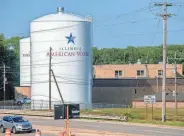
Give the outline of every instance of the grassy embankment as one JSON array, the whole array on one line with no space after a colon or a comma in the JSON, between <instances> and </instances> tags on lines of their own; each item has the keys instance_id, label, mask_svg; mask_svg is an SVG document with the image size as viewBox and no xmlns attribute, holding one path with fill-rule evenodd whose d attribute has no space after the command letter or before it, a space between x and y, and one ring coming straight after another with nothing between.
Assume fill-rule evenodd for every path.
<instances>
[{"instance_id":1,"label":"grassy embankment","mask_svg":"<svg viewBox=\"0 0 184 136\"><path fill-rule=\"evenodd\" d=\"M147 123L163 125L178 126L180 126L184 127L184 109L178 109L177 116L176 118L176 114L175 109L168 109L166 110L167 122L163 123L162 121L161 123L161 117L162 109L158 108L157 109L153 109L153 116L152 115L152 109L150 108L147 109L147 117L146 114L146 109L144 108L118 108L114 109L114 108L112 109L103 109L85 110L81 111L82 114L99 115L119 116L121 116L119 117L128 116L129 118L129 122L140 123ZM153 117L153 119L151 118Z\"/></svg>"}]
</instances>

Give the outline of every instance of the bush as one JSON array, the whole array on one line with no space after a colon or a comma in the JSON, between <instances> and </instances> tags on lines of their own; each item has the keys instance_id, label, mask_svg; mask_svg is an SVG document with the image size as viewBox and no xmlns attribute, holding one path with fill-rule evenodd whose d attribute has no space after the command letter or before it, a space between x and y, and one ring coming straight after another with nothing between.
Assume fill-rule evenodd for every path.
<instances>
[{"instance_id":1,"label":"bush","mask_svg":"<svg viewBox=\"0 0 184 136\"><path fill-rule=\"evenodd\" d=\"M138 119L139 117L139 115L134 113L125 113L124 116L126 116L130 119Z\"/></svg>"}]
</instances>

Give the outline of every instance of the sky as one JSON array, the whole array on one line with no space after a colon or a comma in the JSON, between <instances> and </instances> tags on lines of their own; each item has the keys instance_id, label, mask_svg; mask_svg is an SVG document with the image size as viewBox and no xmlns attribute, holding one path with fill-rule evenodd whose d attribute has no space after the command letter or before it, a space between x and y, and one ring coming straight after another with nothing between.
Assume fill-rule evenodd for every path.
<instances>
[{"instance_id":1,"label":"sky","mask_svg":"<svg viewBox=\"0 0 184 136\"><path fill-rule=\"evenodd\" d=\"M72 13L83 16L91 16L93 19L93 42L95 47L102 48L125 48L128 46L147 46L162 45L162 33L163 19L157 15L163 11L161 7L150 7L150 2L163 2L163 0L0 0L0 33L4 33L5 37L20 36L29 36L29 25L32 20L51 13L56 13L57 7L65 7L65 12ZM168 19L168 25L167 44L184 44L184 0L168 0L168 2L172 2L178 6L168 7L168 13L176 14Z\"/></svg>"}]
</instances>

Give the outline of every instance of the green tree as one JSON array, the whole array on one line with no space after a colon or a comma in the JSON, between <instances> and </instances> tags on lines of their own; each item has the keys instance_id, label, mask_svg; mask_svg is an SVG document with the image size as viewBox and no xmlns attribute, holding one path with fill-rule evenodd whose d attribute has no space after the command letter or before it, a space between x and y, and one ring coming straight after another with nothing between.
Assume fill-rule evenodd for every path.
<instances>
[{"instance_id":1,"label":"green tree","mask_svg":"<svg viewBox=\"0 0 184 136\"><path fill-rule=\"evenodd\" d=\"M14 92L14 88L15 86L19 86L19 52L19 37L13 37L9 39L6 39L1 33L0 38L0 66L2 66L2 64L4 64L9 67L10 67L10 69L6 69L6 76L7 80L6 89L6 99L13 99ZM0 100L2 100L4 95L3 94L3 87L1 83L3 83L3 70L1 67L0 71ZM14 50L10 50L9 47L10 45L14 47Z\"/></svg>"},{"instance_id":2,"label":"green tree","mask_svg":"<svg viewBox=\"0 0 184 136\"><path fill-rule=\"evenodd\" d=\"M93 48L93 63L94 65L107 64L120 64L137 63L137 60L140 59L142 63L146 64L157 64L162 61L162 45L158 46L148 46L140 47L128 46L128 47L124 49L116 48L102 48L104 49ZM167 57L169 58L174 57L175 51L177 52L177 57L184 57L184 45L168 45L167 48ZM184 60L177 60L177 63L182 64L184 64ZM174 60L169 60L169 63L174 63Z\"/></svg>"}]
</instances>

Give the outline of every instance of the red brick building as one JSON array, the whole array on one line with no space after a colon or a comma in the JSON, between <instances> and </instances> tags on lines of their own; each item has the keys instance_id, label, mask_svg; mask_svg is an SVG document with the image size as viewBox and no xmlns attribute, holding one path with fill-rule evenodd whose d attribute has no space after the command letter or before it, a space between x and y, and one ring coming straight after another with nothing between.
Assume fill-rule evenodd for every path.
<instances>
[{"instance_id":1,"label":"red brick building","mask_svg":"<svg viewBox=\"0 0 184 136\"><path fill-rule=\"evenodd\" d=\"M162 64L126 64L114 65L108 64L110 65L94 65L94 78L128 78L145 77L150 78L161 77L162 75ZM167 78L171 78L175 76L174 71L175 65L173 64L167 64L166 69L166 74ZM182 64L177 64L177 74L179 75L183 75L183 68Z\"/></svg>"}]
</instances>

